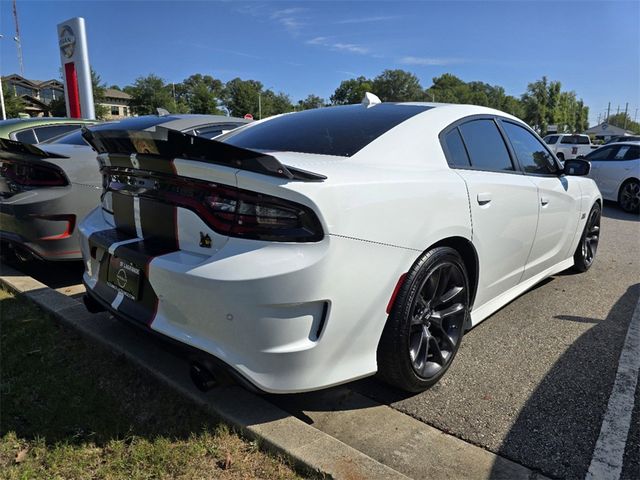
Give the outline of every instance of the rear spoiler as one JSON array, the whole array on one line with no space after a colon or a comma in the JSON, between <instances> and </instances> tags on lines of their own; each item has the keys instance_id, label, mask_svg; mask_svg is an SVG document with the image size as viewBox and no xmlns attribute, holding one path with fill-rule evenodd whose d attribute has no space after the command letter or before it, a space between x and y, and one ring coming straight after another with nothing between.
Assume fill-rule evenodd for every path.
<instances>
[{"instance_id":1,"label":"rear spoiler","mask_svg":"<svg viewBox=\"0 0 640 480\"><path fill-rule=\"evenodd\" d=\"M34 159L57 158L70 158L63 155L47 152L31 144L21 142L7 139L0 139L0 160L15 160Z\"/></svg>"},{"instance_id":2,"label":"rear spoiler","mask_svg":"<svg viewBox=\"0 0 640 480\"><path fill-rule=\"evenodd\" d=\"M94 130L82 127L82 136L98 153L119 154L129 155L134 154L140 154L158 156L172 159L181 158L216 164L290 180L319 181L326 180L325 176L319 174L285 166L274 157L264 153L238 147L225 143L191 135L163 127L156 127L155 131L138 131L104 127Z\"/></svg>"}]
</instances>

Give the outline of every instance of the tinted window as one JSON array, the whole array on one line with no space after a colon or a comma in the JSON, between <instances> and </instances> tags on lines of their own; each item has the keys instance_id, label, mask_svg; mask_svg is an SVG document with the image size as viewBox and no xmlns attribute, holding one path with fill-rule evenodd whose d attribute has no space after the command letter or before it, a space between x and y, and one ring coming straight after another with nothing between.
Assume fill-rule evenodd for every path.
<instances>
[{"instance_id":1,"label":"tinted window","mask_svg":"<svg viewBox=\"0 0 640 480\"><path fill-rule=\"evenodd\" d=\"M576 144L576 137L572 136L564 136L563 138L562 136L561 144Z\"/></svg>"},{"instance_id":2,"label":"tinted window","mask_svg":"<svg viewBox=\"0 0 640 480\"><path fill-rule=\"evenodd\" d=\"M55 138L46 143L55 144L61 144L82 145L89 145L85 141L81 134L81 130L77 130L72 133Z\"/></svg>"},{"instance_id":3,"label":"tinted window","mask_svg":"<svg viewBox=\"0 0 640 480\"><path fill-rule=\"evenodd\" d=\"M590 161L608 160L612 158L618 150L619 146L604 146L606 147L601 147L594 151L588 154L585 158Z\"/></svg>"},{"instance_id":4,"label":"tinted window","mask_svg":"<svg viewBox=\"0 0 640 480\"><path fill-rule=\"evenodd\" d=\"M82 126L78 125L52 125L48 126L38 127L34 128L36 134L39 142L43 142L52 138L63 134L69 132L79 129Z\"/></svg>"},{"instance_id":5,"label":"tinted window","mask_svg":"<svg viewBox=\"0 0 640 480\"><path fill-rule=\"evenodd\" d=\"M445 141L448 152L448 161L451 166L464 167L469 167L471 164L460 134L457 127L446 134Z\"/></svg>"},{"instance_id":6,"label":"tinted window","mask_svg":"<svg viewBox=\"0 0 640 480\"><path fill-rule=\"evenodd\" d=\"M590 141L588 137L586 136L578 136L577 139L577 143L580 144L590 144Z\"/></svg>"},{"instance_id":7,"label":"tinted window","mask_svg":"<svg viewBox=\"0 0 640 480\"><path fill-rule=\"evenodd\" d=\"M471 161L472 166L481 170L495 170L499 171L508 170L514 170L508 152L501 135L494 121L489 119L482 119L468 122L459 127Z\"/></svg>"},{"instance_id":8,"label":"tinted window","mask_svg":"<svg viewBox=\"0 0 640 480\"><path fill-rule=\"evenodd\" d=\"M33 144L37 143L37 139L32 129L28 129L20 132L15 135L16 140L24 143Z\"/></svg>"},{"instance_id":9,"label":"tinted window","mask_svg":"<svg viewBox=\"0 0 640 480\"><path fill-rule=\"evenodd\" d=\"M554 163L548 151L538 139L526 129L518 125L508 122L502 122L503 127L512 146L518 160L524 171L528 173L539 174L549 174L555 172Z\"/></svg>"},{"instance_id":10,"label":"tinted window","mask_svg":"<svg viewBox=\"0 0 640 480\"><path fill-rule=\"evenodd\" d=\"M638 146L631 146L626 154L624 158L624 160L631 160L640 158L640 147Z\"/></svg>"},{"instance_id":11,"label":"tinted window","mask_svg":"<svg viewBox=\"0 0 640 480\"><path fill-rule=\"evenodd\" d=\"M549 135L551 136L547 136L543 139L545 143L552 145L556 143L558 140L559 136L555 135Z\"/></svg>"},{"instance_id":12,"label":"tinted window","mask_svg":"<svg viewBox=\"0 0 640 480\"><path fill-rule=\"evenodd\" d=\"M353 105L314 109L281 116L238 131L233 131L217 139L237 146L252 149L279 151L289 151L342 156L351 156L384 133L411 117L433 107L424 106L389 104L379 104L368 108L361 105Z\"/></svg>"}]
</instances>

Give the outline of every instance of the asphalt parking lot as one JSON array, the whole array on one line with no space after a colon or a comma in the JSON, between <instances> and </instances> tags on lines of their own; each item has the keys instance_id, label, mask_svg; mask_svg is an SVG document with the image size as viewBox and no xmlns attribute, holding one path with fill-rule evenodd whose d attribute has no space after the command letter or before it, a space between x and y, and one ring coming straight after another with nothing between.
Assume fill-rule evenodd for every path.
<instances>
[{"instance_id":1,"label":"asphalt parking lot","mask_svg":"<svg viewBox=\"0 0 640 480\"><path fill-rule=\"evenodd\" d=\"M551 477L562 478L584 478L590 464L618 367L618 361L632 315L640 297L640 218L622 213L615 205L606 204L602 221L602 235L596 261L591 270L584 274L563 273L548 280L506 306L467 334L453 366L439 384L420 395L407 396L389 388L372 378L349 384L346 388L396 409L456 437L484 448ZM60 264L53 269L34 264L22 270L53 288L74 293L74 285L80 281L81 266ZM635 406L625 449L621 479L640 478L640 385L635 391ZM312 403L324 394L298 395L297 407L292 408L290 402L273 400L299 416L300 401Z\"/></svg>"}]
</instances>

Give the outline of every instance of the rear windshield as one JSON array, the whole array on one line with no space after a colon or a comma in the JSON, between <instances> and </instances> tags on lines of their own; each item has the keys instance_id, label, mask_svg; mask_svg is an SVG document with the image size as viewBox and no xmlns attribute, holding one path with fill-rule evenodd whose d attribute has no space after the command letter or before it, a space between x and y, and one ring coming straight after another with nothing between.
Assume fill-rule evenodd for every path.
<instances>
[{"instance_id":1,"label":"rear windshield","mask_svg":"<svg viewBox=\"0 0 640 480\"><path fill-rule=\"evenodd\" d=\"M82 130L77 130L72 133L55 137L51 139L40 143L55 144L60 144L83 145L88 145L84 140L82 136Z\"/></svg>"},{"instance_id":2,"label":"rear windshield","mask_svg":"<svg viewBox=\"0 0 640 480\"><path fill-rule=\"evenodd\" d=\"M284 115L250 127L231 132L215 139L243 148L273 151L286 151L349 157L392 128L412 117L433 107L419 105L379 104L368 108L362 105L353 105L313 109L291 114Z\"/></svg>"}]
</instances>

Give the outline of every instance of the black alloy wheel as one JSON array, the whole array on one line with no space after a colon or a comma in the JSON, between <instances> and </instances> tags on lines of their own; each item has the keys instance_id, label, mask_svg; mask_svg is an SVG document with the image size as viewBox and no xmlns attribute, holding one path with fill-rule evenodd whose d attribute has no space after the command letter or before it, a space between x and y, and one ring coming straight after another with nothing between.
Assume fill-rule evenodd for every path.
<instances>
[{"instance_id":1,"label":"black alloy wheel","mask_svg":"<svg viewBox=\"0 0 640 480\"><path fill-rule=\"evenodd\" d=\"M599 203L595 203L592 208L587 219L584 230L574 256L574 268L580 272L585 272L590 268L594 261L598 246L600 235L601 208Z\"/></svg>"},{"instance_id":2,"label":"black alloy wheel","mask_svg":"<svg viewBox=\"0 0 640 480\"><path fill-rule=\"evenodd\" d=\"M447 247L438 247L426 253L412 268L399 292L388 320L378 350L378 365L380 374L386 382L412 393L422 391L436 383L450 366L460 346L469 313L469 282L464 264L460 256L454 249Z\"/></svg>"},{"instance_id":3,"label":"black alloy wheel","mask_svg":"<svg viewBox=\"0 0 640 480\"><path fill-rule=\"evenodd\" d=\"M640 208L640 183L636 180L629 180L621 186L618 197L618 202L620 206L625 212L632 213L636 213Z\"/></svg>"}]
</instances>

